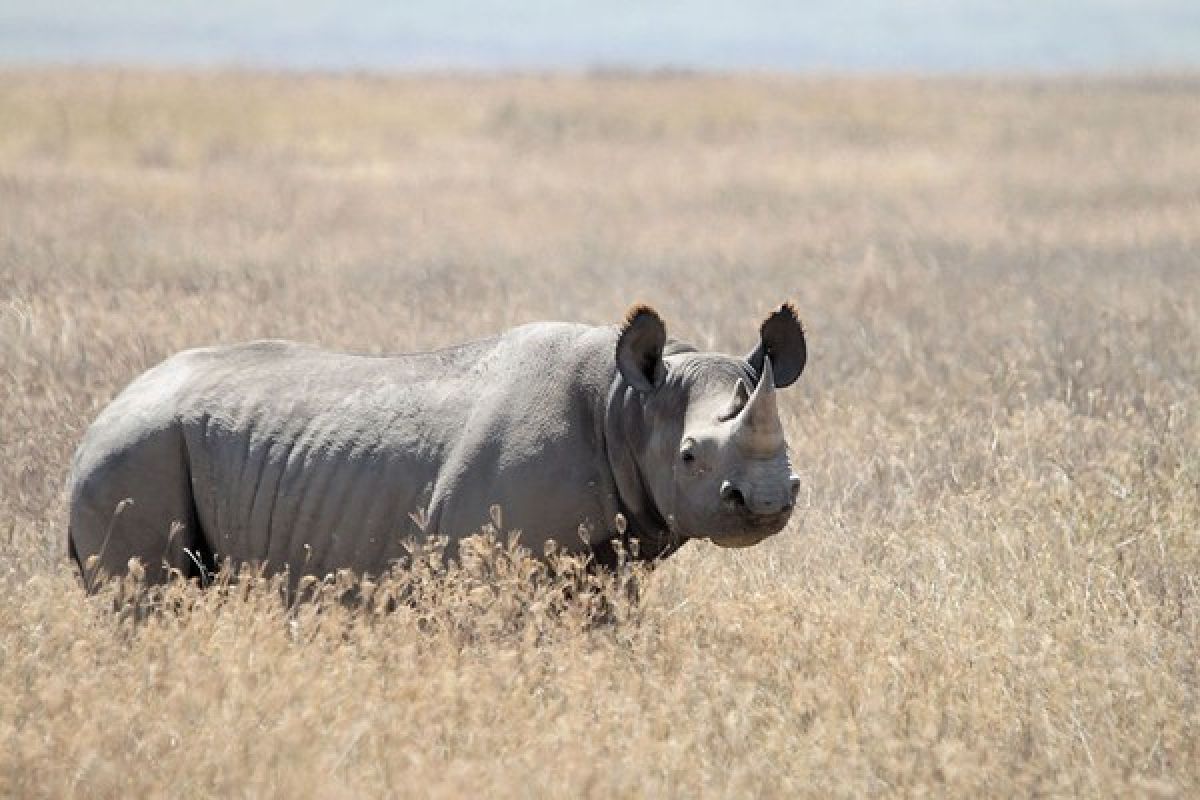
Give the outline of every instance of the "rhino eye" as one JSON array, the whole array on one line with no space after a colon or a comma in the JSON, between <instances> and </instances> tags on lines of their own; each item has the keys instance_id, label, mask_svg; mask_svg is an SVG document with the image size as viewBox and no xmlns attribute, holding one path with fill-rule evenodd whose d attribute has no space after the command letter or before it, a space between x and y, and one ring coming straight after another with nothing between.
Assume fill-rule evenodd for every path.
<instances>
[{"instance_id":1,"label":"rhino eye","mask_svg":"<svg viewBox=\"0 0 1200 800\"><path fill-rule=\"evenodd\" d=\"M695 444L693 440L688 439L683 442L680 451L680 458L686 463L692 463L695 459Z\"/></svg>"}]
</instances>

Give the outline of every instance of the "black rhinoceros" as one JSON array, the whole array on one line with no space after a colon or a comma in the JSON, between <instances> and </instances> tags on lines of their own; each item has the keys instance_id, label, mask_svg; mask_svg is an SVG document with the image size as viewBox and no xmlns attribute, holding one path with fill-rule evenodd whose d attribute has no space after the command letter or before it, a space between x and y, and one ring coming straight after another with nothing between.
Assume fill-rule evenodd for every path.
<instances>
[{"instance_id":1,"label":"black rhinoceros","mask_svg":"<svg viewBox=\"0 0 1200 800\"><path fill-rule=\"evenodd\" d=\"M800 481L790 466L774 391L795 382L807 361L804 332L793 308L787 304L762 323L758 346L744 359L703 352L669 338L657 312L635 307L621 327L542 322L518 327L493 338L427 353L380 356L341 354L279 340L183 351L137 378L96 418L75 455L70 494L69 552L87 574L123 574L138 558L148 582L162 582L175 570L193 578L219 562L265 565L266 571L321 575L342 568L378 575L406 553L405 544L428 533L447 537L450 547L488 522L491 507L501 506L505 528L521 531L521 542L538 555L551 538L566 552L590 552L598 564L613 564L618 539L636 539L641 559L663 558L691 538L706 538L722 546L747 546L782 530L790 516Z\"/></svg>"}]
</instances>

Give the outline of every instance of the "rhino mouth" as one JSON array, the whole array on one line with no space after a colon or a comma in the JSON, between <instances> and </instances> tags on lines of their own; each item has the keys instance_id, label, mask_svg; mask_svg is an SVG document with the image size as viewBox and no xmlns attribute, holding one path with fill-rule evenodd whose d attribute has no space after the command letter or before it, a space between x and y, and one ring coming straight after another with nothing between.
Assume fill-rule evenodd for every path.
<instances>
[{"instance_id":1,"label":"rhino mouth","mask_svg":"<svg viewBox=\"0 0 1200 800\"><path fill-rule=\"evenodd\" d=\"M710 542L720 547L731 549L739 549L754 546L774 534L771 533L760 534L754 533L747 533L728 536L713 537L709 537Z\"/></svg>"},{"instance_id":2,"label":"rhino mouth","mask_svg":"<svg viewBox=\"0 0 1200 800\"><path fill-rule=\"evenodd\" d=\"M727 533L715 533L705 537L715 545L728 548L743 548L755 545L783 530L786 526L791 517L791 511L787 510L776 514L755 516L748 519L744 517L740 518L738 529Z\"/></svg>"}]
</instances>

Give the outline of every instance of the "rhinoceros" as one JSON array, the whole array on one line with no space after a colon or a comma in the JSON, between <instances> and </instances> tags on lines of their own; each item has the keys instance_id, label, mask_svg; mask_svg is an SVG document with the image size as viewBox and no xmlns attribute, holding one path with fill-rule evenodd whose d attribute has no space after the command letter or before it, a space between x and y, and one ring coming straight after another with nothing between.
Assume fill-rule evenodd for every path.
<instances>
[{"instance_id":1,"label":"rhinoceros","mask_svg":"<svg viewBox=\"0 0 1200 800\"><path fill-rule=\"evenodd\" d=\"M520 542L537 556L553 538L561 552L589 554L595 564L612 567L620 550L644 559L662 559L693 537L736 548L754 544L782 530L791 515L800 482L789 461L775 391L796 381L807 361L804 331L793 307L787 303L762 323L758 343L744 359L702 351L670 338L657 312L637 305L619 327L550 322L524 325L484 340L430 352L382 356L337 353L278 339L181 351L134 380L91 424L73 460L68 549L85 576L124 574L136 558L148 583L161 583L174 574L201 579L218 563L253 564L269 573L324 575L342 568L376 576L404 557L414 537L443 536L451 548L486 524L500 506L505 529L520 532Z\"/></svg>"}]
</instances>

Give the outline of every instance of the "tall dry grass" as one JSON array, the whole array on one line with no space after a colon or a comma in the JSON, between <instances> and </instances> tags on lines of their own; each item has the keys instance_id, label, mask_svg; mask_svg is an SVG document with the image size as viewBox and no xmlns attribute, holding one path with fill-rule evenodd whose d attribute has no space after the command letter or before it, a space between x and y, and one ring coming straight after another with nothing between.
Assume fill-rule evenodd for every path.
<instances>
[{"instance_id":1,"label":"tall dry grass","mask_svg":"<svg viewBox=\"0 0 1200 800\"><path fill-rule=\"evenodd\" d=\"M1191 796L1200 791L1200 136L1200 84L1193 78L1030 81L815 80L762 77L390 78L46 70L0 74L0 796L889 796ZM639 607L618 609L616 624L588 626L578 603L561 611L500 551L449 577L414 573L425 599L391 614L366 614L332 602L286 611L270 588L243 583L209 593L172 589L172 610L135 621L84 595L64 558L64 481L73 447L92 416L137 372L182 347L274 335L375 352L436 347L538 318L614 322L634 300L656 304L676 335L731 352L749 349L760 317L783 298L797 301L810 331L811 366L782 402L794 460L805 480L803 513L773 542L739 553L692 543L645 580Z\"/></svg>"}]
</instances>

